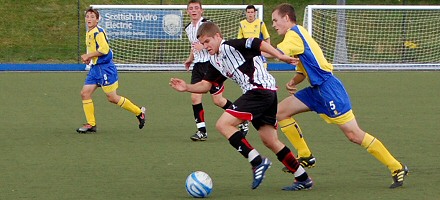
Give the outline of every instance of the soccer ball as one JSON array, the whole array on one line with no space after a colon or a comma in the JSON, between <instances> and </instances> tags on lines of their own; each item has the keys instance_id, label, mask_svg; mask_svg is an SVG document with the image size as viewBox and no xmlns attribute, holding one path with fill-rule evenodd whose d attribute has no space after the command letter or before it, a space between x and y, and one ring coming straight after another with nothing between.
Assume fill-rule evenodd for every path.
<instances>
[{"instance_id":1,"label":"soccer ball","mask_svg":"<svg viewBox=\"0 0 440 200\"><path fill-rule=\"evenodd\" d=\"M186 180L186 190L190 196L197 198L204 198L209 196L212 191L213 184L212 181L211 177L206 173L202 171L195 171L188 176Z\"/></svg>"}]
</instances>

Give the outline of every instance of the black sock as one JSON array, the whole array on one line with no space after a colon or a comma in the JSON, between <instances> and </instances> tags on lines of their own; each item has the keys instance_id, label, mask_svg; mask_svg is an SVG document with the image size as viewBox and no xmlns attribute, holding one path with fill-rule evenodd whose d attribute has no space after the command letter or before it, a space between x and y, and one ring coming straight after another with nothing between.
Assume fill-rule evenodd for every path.
<instances>
[{"instance_id":1,"label":"black sock","mask_svg":"<svg viewBox=\"0 0 440 200\"><path fill-rule=\"evenodd\" d=\"M197 125L198 124L204 122L205 122L204 115L204 111L202 103L194 105L193 104L193 109L194 117ZM202 126L197 128L199 129L198 130L202 132L206 133L206 126Z\"/></svg>"},{"instance_id":2,"label":"black sock","mask_svg":"<svg viewBox=\"0 0 440 200\"><path fill-rule=\"evenodd\" d=\"M240 131L237 131L228 139L231 145L240 153L246 158L249 158L249 154L254 148L250 145L246 139ZM251 165L254 167L260 164L261 164L262 160L261 156L258 154L255 158L250 161Z\"/></svg>"},{"instance_id":3,"label":"black sock","mask_svg":"<svg viewBox=\"0 0 440 200\"><path fill-rule=\"evenodd\" d=\"M227 99L227 102L226 103L222 108L225 110L231 106L232 104L232 102L231 101Z\"/></svg>"},{"instance_id":4,"label":"black sock","mask_svg":"<svg viewBox=\"0 0 440 200\"><path fill-rule=\"evenodd\" d=\"M290 171L294 172L298 171L297 170L300 166L299 162L297 160L294 155L289 148L285 146L285 147L276 154L279 161L281 161ZM305 171L304 173L297 177L294 178L298 181L305 181L308 177L307 173Z\"/></svg>"}]
</instances>

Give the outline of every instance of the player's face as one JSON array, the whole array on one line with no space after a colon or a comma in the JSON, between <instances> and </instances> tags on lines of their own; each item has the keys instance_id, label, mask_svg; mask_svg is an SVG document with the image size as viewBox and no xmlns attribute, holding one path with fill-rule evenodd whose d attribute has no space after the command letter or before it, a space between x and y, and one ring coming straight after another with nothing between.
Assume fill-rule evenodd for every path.
<instances>
[{"instance_id":1,"label":"player's face","mask_svg":"<svg viewBox=\"0 0 440 200\"><path fill-rule=\"evenodd\" d=\"M200 4L198 3L190 3L187 8L187 12L191 19L192 20L198 20L202 17L203 11L203 9L202 9Z\"/></svg>"},{"instance_id":2,"label":"player's face","mask_svg":"<svg viewBox=\"0 0 440 200\"><path fill-rule=\"evenodd\" d=\"M204 35L198 38L199 41L209 53L210 55L214 55L214 54L218 53L220 44L222 40L222 39L218 33L211 37Z\"/></svg>"},{"instance_id":3,"label":"player's face","mask_svg":"<svg viewBox=\"0 0 440 200\"><path fill-rule=\"evenodd\" d=\"M247 9L246 12L246 20L251 23L252 22L255 20L256 13L254 9Z\"/></svg>"},{"instance_id":4,"label":"player's face","mask_svg":"<svg viewBox=\"0 0 440 200\"><path fill-rule=\"evenodd\" d=\"M286 14L283 18L279 13L278 10L277 10L272 13L272 25L275 30L276 30L279 35L285 35L288 30L291 27L288 27L288 17Z\"/></svg>"},{"instance_id":5,"label":"player's face","mask_svg":"<svg viewBox=\"0 0 440 200\"><path fill-rule=\"evenodd\" d=\"M96 27L99 21L100 20L96 17L95 13L91 12L87 12L85 18L86 23L89 30L90 30Z\"/></svg>"}]
</instances>

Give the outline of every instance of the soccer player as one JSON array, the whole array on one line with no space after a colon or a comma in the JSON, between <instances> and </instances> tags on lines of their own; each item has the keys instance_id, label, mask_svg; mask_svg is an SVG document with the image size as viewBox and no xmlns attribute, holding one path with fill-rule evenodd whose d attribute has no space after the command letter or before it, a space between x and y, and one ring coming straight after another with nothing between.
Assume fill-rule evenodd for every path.
<instances>
[{"instance_id":1,"label":"soccer player","mask_svg":"<svg viewBox=\"0 0 440 200\"><path fill-rule=\"evenodd\" d=\"M292 95L286 98L279 103L278 108L277 118L282 131L289 139L298 151L299 157L310 158L314 158L304 139L297 123L292 116L302 112L313 111L317 113L328 123L336 124L350 141L363 147L391 171L393 182L389 188L394 188L402 186L404 179L408 172L408 168L393 157L380 140L362 130L358 125L352 110L349 96L340 80L332 73L333 67L325 58L321 49L315 40L310 36L305 28L296 24L296 17L294 8L292 5L284 3L279 5L273 10L272 15L273 26L279 35L284 35L283 41L277 45L278 50L289 56L293 56L299 58L296 75L286 84L286 88ZM310 82L310 86L298 91L296 86L306 79ZM308 164L306 159L303 164L303 166ZM312 165L316 162L313 160Z\"/></svg>"},{"instance_id":2,"label":"soccer player","mask_svg":"<svg viewBox=\"0 0 440 200\"><path fill-rule=\"evenodd\" d=\"M241 133L236 126L244 121L249 120L259 133L259 135L264 145L274 152L279 160L294 174L295 178L294 184L283 188L290 191L311 189L313 185L312 181L308 176L303 167L299 164L294 155L287 146L286 146L278 139L276 114L277 110L277 87L274 77L263 67L263 63L261 57L261 51L266 52L274 56L283 61L294 64L298 60L282 54L269 44L257 38L239 39L224 41L222 35L218 26L211 22L206 22L200 26L197 34L197 38L211 56L208 70L202 81L192 84L188 84L182 80L177 78L171 78L169 85L179 92L206 93L214 85L221 85L225 80L230 79L239 85L243 91L243 95L238 98L221 116L216 123L216 128L229 142L237 151L249 161L252 166L253 172L253 178L252 189L256 189L265 177L266 170L270 167L272 162L258 153Z\"/></svg>"},{"instance_id":3,"label":"soccer player","mask_svg":"<svg viewBox=\"0 0 440 200\"><path fill-rule=\"evenodd\" d=\"M185 28L191 47L190 55L184 63L186 69L189 70L192 63L194 63L191 78L191 83L196 83L202 80L208 68L209 62L209 54L203 47L198 40L196 36L199 26L208 21L208 20L202 17L203 12L201 0L189 0L187 8L187 13L190 17L191 21ZM191 93L192 107L195 120L198 131L189 138L194 141L205 141L208 136L204 116L204 111L202 101L202 94L196 93ZM223 98L224 85L213 85L210 91L214 104L224 109L228 108L233 103L224 97ZM248 126L246 122L240 125L241 130L245 136L248 130Z\"/></svg>"},{"instance_id":4,"label":"soccer player","mask_svg":"<svg viewBox=\"0 0 440 200\"><path fill-rule=\"evenodd\" d=\"M254 5L248 5L246 8L246 19L239 22L239 30L237 38L239 39L244 38L259 38L265 41L270 44L270 36L264 22L256 17L256 12L257 10ZM264 65L267 69L267 62L266 57L262 56L264 63Z\"/></svg>"},{"instance_id":5,"label":"soccer player","mask_svg":"<svg viewBox=\"0 0 440 200\"><path fill-rule=\"evenodd\" d=\"M90 70L85 80L85 82L81 92L83 107L87 122L86 124L76 130L79 133L96 132L96 122L94 112L94 104L92 100L92 95L97 88L100 86L105 93L109 102L113 103L133 113L139 121L138 128L143 129L145 122L145 107L139 107L134 104L128 99L117 94L118 82L118 73L114 63L113 62L113 52L109 46L106 34L104 29L98 26L99 18L99 13L96 9L89 8L86 12L85 20L86 20L88 31L86 35L86 39L87 53L82 55L81 56L82 62L86 64L91 64Z\"/></svg>"}]
</instances>

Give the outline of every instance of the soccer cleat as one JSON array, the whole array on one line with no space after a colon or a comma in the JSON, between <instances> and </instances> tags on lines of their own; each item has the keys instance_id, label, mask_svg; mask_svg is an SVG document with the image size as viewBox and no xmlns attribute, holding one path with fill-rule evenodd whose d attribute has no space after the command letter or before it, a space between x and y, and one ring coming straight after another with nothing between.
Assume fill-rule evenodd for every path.
<instances>
[{"instance_id":1,"label":"soccer cleat","mask_svg":"<svg viewBox=\"0 0 440 200\"><path fill-rule=\"evenodd\" d=\"M308 156L310 157L303 157L297 158L298 161L302 167L306 168L310 168L314 167L316 162L316 158L312 155ZM288 173L293 173L286 167L285 166L282 170L283 172Z\"/></svg>"},{"instance_id":2,"label":"soccer cleat","mask_svg":"<svg viewBox=\"0 0 440 200\"><path fill-rule=\"evenodd\" d=\"M141 113L137 116L135 117L138 119L139 123L139 129L142 129L144 126L146 121L146 117L145 112L146 114L146 108L144 107L139 108L141 109Z\"/></svg>"},{"instance_id":3,"label":"soccer cleat","mask_svg":"<svg viewBox=\"0 0 440 200\"><path fill-rule=\"evenodd\" d=\"M206 140L208 136L207 137L207 133L199 131L198 130L195 134L190 137L192 141L204 141Z\"/></svg>"},{"instance_id":4,"label":"soccer cleat","mask_svg":"<svg viewBox=\"0 0 440 200\"><path fill-rule=\"evenodd\" d=\"M389 188L391 189L399 187L403 185L404 180L405 176L407 176L409 172L409 170L407 166L402 164L402 169L397 170L392 173L393 182L390 186Z\"/></svg>"},{"instance_id":5,"label":"soccer cleat","mask_svg":"<svg viewBox=\"0 0 440 200\"><path fill-rule=\"evenodd\" d=\"M245 138L247 134L248 134L249 128L249 121L245 121L238 126L239 130L239 132L240 130Z\"/></svg>"},{"instance_id":6,"label":"soccer cleat","mask_svg":"<svg viewBox=\"0 0 440 200\"><path fill-rule=\"evenodd\" d=\"M261 183L265 177L265 173L271 166L272 162L267 158L262 157L262 162L261 164L257 166L252 168L253 172L253 178L252 189L256 189Z\"/></svg>"},{"instance_id":7,"label":"soccer cleat","mask_svg":"<svg viewBox=\"0 0 440 200\"><path fill-rule=\"evenodd\" d=\"M81 127L76 130L79 133L85 133L92 132L96 132L97 129L96 126L93 126L87 123L88 124L85 124Z\"/></svg>"},{"instance_id":8,"label":"soccer cleat","mask_svg":"<svg viewBox=\"0 0 440 200\"><path fill-rule=\"evenodd\" d=\"M306 180L301 182L297 181L294 182L293 185L282 188L282 190L289 191L309 190L313 188L313 182L311 178L309 176Z\"/></svg>"}]
</instances>

